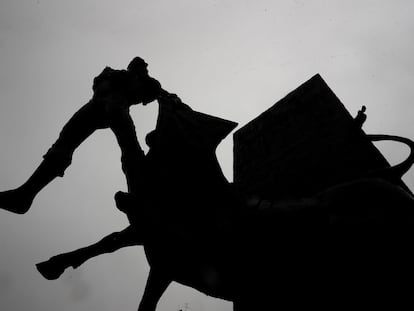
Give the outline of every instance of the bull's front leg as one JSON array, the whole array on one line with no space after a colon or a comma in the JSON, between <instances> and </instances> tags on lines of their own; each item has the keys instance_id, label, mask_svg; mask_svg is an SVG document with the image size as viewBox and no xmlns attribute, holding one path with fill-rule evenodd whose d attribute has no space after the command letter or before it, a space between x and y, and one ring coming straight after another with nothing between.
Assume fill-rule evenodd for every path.
<instances>
[{"instance_id":1,"label":"bull's front leg","mask_svg":"<svg viewBox=\"0 0 414 311\"><path fill-rule=\"evenodd\" d=\"M162 295L172 281L169 277L165 275L160 271L155 268L151 268L149 274L143 295L139 306L138 311L155 311L158 303Z\"/></svg>"},{"instance_id":2,"label":"bull's front leg","mask_svg":"<svg viewBox=\"0 0 414 311\"><path fill-rule=\"evenodd\" d=\"M59 278L64 271L69 267L77 268L78 267L88 260L99 255L113 252L121 248L129 246L140 245L140 240L134 227L130 226L119 232L112 233L96 243L86 247L77 250L51 257L49 260L40 263L36 265L38 270L46 279L51 280Z\"/></svg>"}]
</instances>

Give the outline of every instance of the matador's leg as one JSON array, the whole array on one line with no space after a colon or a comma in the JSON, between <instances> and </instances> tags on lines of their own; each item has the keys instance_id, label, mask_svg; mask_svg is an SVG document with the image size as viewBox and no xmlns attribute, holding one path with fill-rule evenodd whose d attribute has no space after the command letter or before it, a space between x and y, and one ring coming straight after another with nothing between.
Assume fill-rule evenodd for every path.
<instances>
[{"instance_id":1,"label":"matador's leg","mask_svg":"<svg viewBox=\"0 0 414 311\"><path fill-rule=\"evenodd\" d=\"M141 193L146 181L147 169L145 162L145 155L139 144L136 134L134 123L128 111L123 111L119 110L116 114L112 115L111 120L111 131L114 133L121 151L121 157L122 169L126 177L129 193L137 194Z\"/></svg>"},{"instance_id":2,"label":"matador's leg","mask_svg":"<svg viewBox=\"0 0 414 311\"><path fill-rule=\"evenodd\" d=\"M92 100L77 111L63 128L57 140L45 155L43 160L34 172L23 185L15 189L7 191L0 192L0 208L19 214L23 214L27 212L37 194L47 185L58 176L62 177L66 169L71 163L73 153L78 146L97 129L107 127L103 109L99 109L99 103Z\"/></svg>"}]
</instances>

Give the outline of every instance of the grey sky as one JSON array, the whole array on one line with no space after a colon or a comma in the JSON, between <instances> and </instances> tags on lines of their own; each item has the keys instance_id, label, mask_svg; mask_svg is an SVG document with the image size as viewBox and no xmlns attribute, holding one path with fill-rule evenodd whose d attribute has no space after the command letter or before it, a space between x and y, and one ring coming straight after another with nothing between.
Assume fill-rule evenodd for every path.
<instances>
[{"instance_id":1,"label":"grey sky","mask_svg":"<svg viewBox=\"0 0 414 311\"><path fill-rule=\"evenodd\" d=\"M92 78L107 65L116 68L124 68L133 56L140 55L148 61L151 74L162 82L164 89L174 92L195 109L236 121L243 125L316 73L320 73L353 115L363 105L367 106L368 120L365 126L366 132L394 134L414 138L413 117L414 78L413 1L357 0L350 1L326 0L303 1L183 0L121 1L1 0L0 8L0 190L17 186L29 176L58 134L62 126L75 111L90 98ZM0 210L0 309L5 311L100 310L135 310L142 292L148 268L142 249L138 247L127 249L89 261L81 270L66 274L60 281L46 281L35 271L34 264L60 252L71 250L98 240L107 233L121 229L128 224L126 218L115 210L112 197L117 190L126 189L119 162L119 151L110 131L100 131L81 146L64 178L54 182L38 196L31 211L26 216L16 216ZM187 302L192 310L231 310L231 304L207 297L195 291L175 284L171 286L159 305L159 311L176 310ZM141 141L146 133L155 125L157 106L134 107L133 115ZM231 180L232 156L232 142L230 137L219 147L218 154L226 175ZM404 158L406 150L396 145L383 144L381 148L392 163ZM414 173L410 172L405 179L410 188L414 187Z\"/></svg>"}]
</instances>

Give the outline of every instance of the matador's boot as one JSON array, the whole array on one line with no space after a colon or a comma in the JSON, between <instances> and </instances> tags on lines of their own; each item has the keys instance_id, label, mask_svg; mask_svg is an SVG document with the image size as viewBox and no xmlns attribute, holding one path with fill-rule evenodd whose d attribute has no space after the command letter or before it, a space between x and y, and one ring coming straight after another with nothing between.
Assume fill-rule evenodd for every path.
<instances>
[{"instance_id":1,"label":"matador's boot","mask_svg":"<svg viewBox=\"0 0 414 311\"><path fill-rule=\"evenodd\" d=\"M114 198L116 203L116 207L122 212L126 214L130 223L135 223L138 219L138 221L142 221L141 217L143 216L145 207L140 204L139 209L137 209L138 202L135 194L119 191L115 194Z\"/></svg>"},{"instance_id":2,"label":"matador's boot","mask_svg":"<svg viewBox=\"0 0 414 311\"><path fill-rule=\"evenodd\" d=\"M154 216L154 214L150 212L153 210L149 205L148 207L148 202L144 196L138 196L134 193L135 194L119 191L115 194L114 198L116 203L116 207L122 212L126 214L129 222L134 228L134 234L136 241L141 241L137 244L142 245L144 241L148 239L151 233L154 230L150 228L159 228L158 220Z\"/></svg>"},{"instance_id":3,"label":"matador's boot","mask_svg":"<svg viewBox=\"0 0 414 311\"><path fill-rule=\"evenodd\" d=\"M58 176L63 176L63 171L69 164L64 162L59 159L54 159L51 157L47 157L42 162L29 179L22 185L16 189L0 192L0 208L17 214L24 214L29 210L36 195L49 183Z\"/></svg>"},{"instance_id":4,"label":"matador's boot","mask_svg":"<svg viewBox=\"0 0 414 311\"><path fill-rule=\"evenodd\" d=\"M12 190L0 192L0 208L17 214L22 214L26 213L29 209L33 201L34 197L32 194L28 194L25 190L23 186Z\"/></svg>"}]
</instances>

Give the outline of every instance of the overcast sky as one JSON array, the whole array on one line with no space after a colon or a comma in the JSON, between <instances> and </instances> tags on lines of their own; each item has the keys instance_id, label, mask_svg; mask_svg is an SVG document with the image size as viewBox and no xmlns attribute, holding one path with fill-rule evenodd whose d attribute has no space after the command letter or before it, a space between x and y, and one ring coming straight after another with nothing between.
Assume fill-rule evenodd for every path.
<instances>
[{"instance_id":1,"label":"overcast sky","mask_svg":"<svg viewBox=\"0 0 414 311\"><path fill-rule=\"evenodd\" d=\"M106 65L123 69L134 56L139 55L148 60L151 75L160 80L164 88L177 94L194 109L236 121L243 125L318 72L354 116L362 104L367 106L368 121L365 126L366 132L394 134L414 138L413 118L414 78L414 2L409 0L340 0L277 1L211 0L94 1L32 0L1 0L0 9L0 189L4 190L16 187L30 175L71 115L92 96L92 80ZM45 281L35 269L34 264L61 252L69 251L96 241L108 233L125 228L127 219L115 209L112 197L116 191L126 188L120 165L120 154L113 135L108 131L100 131L80 147L64 179L56 180L39 195L28 215L18 216L0 210L0 309L6 311L74 311L136 310L149 268L141 247L130 248L91 260L80 269L66 274L58 281ZM232 310L230 303L208 297L191 289L173 283L161 300L158 311L175 311L189 303L190 310ZM133 108L133 115L141 143L146 133L155 126L157 107L155 103L150 106ZM218 149L219 158L226 176L232 180L232 141L230 136ZM392 163L402 160L408 150L393 144L381 144L380 148ZM414 173L410 172L404 179L413 190Z\"/></svg>"}]
</instances>

